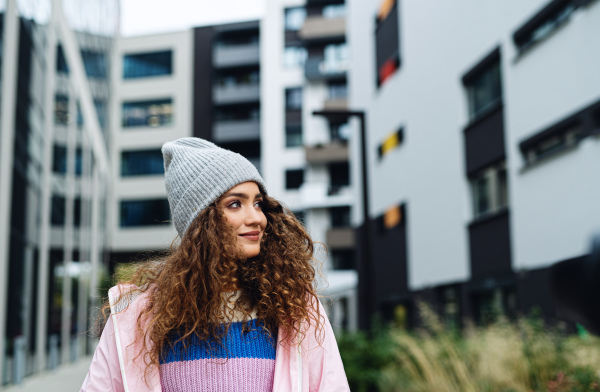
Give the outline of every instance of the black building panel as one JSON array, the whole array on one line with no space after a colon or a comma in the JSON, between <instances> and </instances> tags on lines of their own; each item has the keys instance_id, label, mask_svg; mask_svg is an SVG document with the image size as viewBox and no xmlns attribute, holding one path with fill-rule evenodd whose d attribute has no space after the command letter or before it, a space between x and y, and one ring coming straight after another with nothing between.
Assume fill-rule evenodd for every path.
<instances>
[{"instance_id":1,"label":"black building panel","mask_svg":"<svg viewBox=\"0 0 600 392\"><path fill-rule=\"evenodd\" d=\"M469 177L475 174L480 170L504 159L506 155L505 149L504 132L504 118L503 107L500 103L497 108L467 127L464 132L466 161L467 174Z\"/></svg>"},{"instance_id":2,"label":"black building panel","mask_svg":"<svg viewBox=\"0 0 600 392\"><path fill-rule=\"evenodd\" d=\"M194 29L194 63L193 84L194 88L193 97L193 136L208 140L212 140L213 107L212 98L213 70L213 46L214 28L210 26L200 27Z\"/></svg>"},{"instance_id":3,"label":"black building panel","mask_svg":"<svg viewBox=\"0 0 600 392\"><path fill-rule=\"evenodd\" d=\"M501 275L505 275L511 272L511 254L510 239L509 214L508 209L495 214L475 221L469 225L469 243L472 279L475 280Z\"/></svg>"}]
</instances>

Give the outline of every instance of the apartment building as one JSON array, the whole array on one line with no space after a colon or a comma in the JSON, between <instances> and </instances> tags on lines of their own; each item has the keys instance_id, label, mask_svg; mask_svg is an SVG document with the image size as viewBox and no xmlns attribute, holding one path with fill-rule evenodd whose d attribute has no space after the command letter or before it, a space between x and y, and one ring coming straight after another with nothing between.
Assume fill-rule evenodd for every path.
<instances>
[{"instance_id":1,"label":"apartment building","mask_svg":"<svg viewBox=\"0 0 600 392\"><path fill-rule=\"evenodd\" d=\"M456 323L466 317L481 321L500 311L512 317L538 307L547 318L559 317L550 299L549 266L560 261L587 257L592 235L600 230L600 176L600 81L597 70L600 65L600 54L594 37L600 36L600 4L596 1L558 1L536 0L481 3L385 0L373 2L348 0L347 38L353 58L348 78L350 106L366 112L368 173L370 180L369 226L373 242L370 272L377 284L369 286L370 298L360 306L369 313L377 311L391 318L404 317L409 325L416 320L416 298L431 301L445 318Z\"/></svg>"},{"instance_id":2,"label":"apartment building","mask_svg":"<svg viewBox=\"0 0 600 392\"><path fill-rule=\"evenodd\" d=\"M263 161L263 175L273 195L282 200L301 219L314 239L326 245L325 252L318 252L328 284L319 288L334 299L332 313L333 326L355 328L357 324L356 251L352 217L357 207L357 185L352 179L352 171L357 169L351 151L356 141L351 135L347 119L313 116L314 111L347 109L347 72L350 58L346 37L346 6L343 1L313 1L273 0L268 2L262 26L261 66L263 127L261 133Z\"/></svg>"},{"instance_id":3,"label":"apartment building","mask_svg":"<svg viewBox=\"0 0 600 392\"><path fill-rule=\"evenodd\" d=\"M115 98L112 103L111 152L114 160L113 171L113 196L110 210L111 244L111 271L119 264L148 258L168 249L177 235L171 222L163 175L164 171L161 147L166 141L192 136L201 137L245 156L260 169L260 102L259 57L259 23L255 21L201 27L173 33L119 38L113 60L114 72L112 82Z\"/></svg>"},{"instance_id":4,"label":"apartment building","mask_svg":"<svg viewBox=\"0 0 600 392\"><path fill-rule=\"evenodd\" d=\"M0 117L0 309L0 385L19 382L26 376L45 369L51 369L91 352L94 341L86 333L91 326L90 317L98 303L96 293L106 275L108 242L104 217L107 206L110 181L107 135L108 114L106 108L110 95L110 59L114 34L118 32L117 25L98 20L94 15L111 15L118 21L118 5L114 0L93 5L80 13L75 4L63 9L62 2L53 2L52 7L33 9L20 1L8 0L2 11L2 83Z\"/></svg>"}]
</instances>

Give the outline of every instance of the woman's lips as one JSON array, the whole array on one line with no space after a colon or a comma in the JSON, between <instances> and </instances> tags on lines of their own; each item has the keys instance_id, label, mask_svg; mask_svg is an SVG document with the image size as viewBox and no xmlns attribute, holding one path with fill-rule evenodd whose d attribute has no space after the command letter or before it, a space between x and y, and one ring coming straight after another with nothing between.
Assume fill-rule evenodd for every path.
<instances>
[{"instance_id":1,"label":"woman's lips","mask_svg":"<svg viewBox=\"0 0 600 392\"><path fill-rule=\"evenodd\" d=\"M253 232L248 232L240 234L238 235L246 239L253 241L258 241L260 237L260 232L258 231L251 231Z\"/></svg>"}]
</instances>

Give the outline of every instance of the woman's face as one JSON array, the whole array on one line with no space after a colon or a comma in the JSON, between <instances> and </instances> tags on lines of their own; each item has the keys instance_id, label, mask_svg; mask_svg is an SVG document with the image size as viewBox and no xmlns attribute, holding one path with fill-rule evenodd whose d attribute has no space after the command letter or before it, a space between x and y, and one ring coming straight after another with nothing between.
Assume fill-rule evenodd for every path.
<instances>
[{"instance_id":1,"label":"woman's face","mask_svg":"<svg viewBox=\"0 0 600 392\"><path fill-rule=\"evenodd\" d=\"M227 222L233 229L237 238L237 244L243 258L250 258L258 255L260 251L260 243L267 224L267 220L262 210L262 205L263 197L256 183L254 182L245 182L238 185L226 192L219 202L218 206L222 209L226 218Z\"/></svg>"}]
</instances>

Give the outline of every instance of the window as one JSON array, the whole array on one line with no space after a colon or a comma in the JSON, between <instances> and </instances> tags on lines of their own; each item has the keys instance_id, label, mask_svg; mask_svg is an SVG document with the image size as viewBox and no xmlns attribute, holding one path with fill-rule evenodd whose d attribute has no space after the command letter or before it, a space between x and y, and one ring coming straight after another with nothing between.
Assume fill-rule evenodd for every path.
<instances>
[{"instance_id":1,"label":"window","mask_svg":"<svg viewBox=\"0 0 600 392\"><path fill-rule=\"evenodd\" d=\"M167 199L152 199L148 200L137 200L121 201L120 206L120 227L129 227L152 226L168 224L170 219L170 214L169 205Z\"/></svg>"},{"instance_id":2,"label":"window","mask_svg":"<svg viewBox=\"0 0 600 392\"><path fill-rule=\"evenodd\" d=\"M322 67L324 73L334 73L346 71L349 67L349 52L347 43L342 43L338 44L330 44L324 47L324 58L323 62Z\"/></svg>"},{"instance_id":3,"label":"window","mask_svg":"<svg viewBox=\"0 0 600 392\"><path fill-rule=\"evenodd\" d=\"M349 206L342 207L333 207L329 209L330 213L330 223L331 227L337 228L344 227L350 227L350 211L351 211Z\"/></svg>"},{"instance_id":4,"label":"window","mask_svg":"<svg viewBox=\"0 0 600 392\"><path fill-rule=\"evenodd\" d=\"M380 86L394 74L400 65L399 32L398 9L397 0L384 0L381 5L376 19L375 44L376 54L377 86Z\"/></svg>"},{"instance_id":5,"label":"window","mask_svg":"<svg viewBox=\"0 0 600 392\"><path fill-rule=\"evenodd\" d=\"M325 5L322 10L322 16L325 18L341 18L346 16L346 5L344 4L333 4L331 5Z\"/></svg>"},{"instance_id":6,"label":"window","mask_svg":"<svg viewBox=\"0 0 600 392\"><path fill-rule=\"evenodd\" d=\"M259 84L260 79L259 70L251 70L253 71L233 72L223 74L217 77L217 85L223 87L232 87L244 85L255 85Z\"/></svg>"},{"instance_id":7,"label":"window","mask_svg":"<svg viewBox=\"0 0 600 392\"><path fill-rule=\"evenodd\" d=\"M62 45L58 45L57 47L56 66L56 70L58 73L69 74L69 70L64 53L63 48L62 50Z\"/></svg>"},{"instance_id":8,"label":"window","mask_svg":"<svg viewBox=\"0 0 600 392\"><path fill-rule=\"evenodd\" d=\"M307 57L307 53L306 48L299 46L295 46L291 45L285 47L283 55L283 64L285 68L303 67L306 61Z\"/></svg>"},{"instance_id":9,"label":"window","mask_svg":"<svg viewBox=\"0 0 600 392\"><path fill-rule=\"evenodd\" d=\"M483 69L476 69L476 73L468 75L464 79L468 95L469 115L471 122L481 117L497 106L502 100L501 76L499 56L488 64L484 64Z\"/></svg>"},{"instance_id":10,"label":"window","mask_svg":"<svg viewBox=\"0 0 600 392\"><path fill-rule=\"evenodd\" d=\"M299 189L302 184L304 181L304 170L302 169L297 169L293 170L286 170L286 189L290 190L295 189Z\"/></svg>"},{"instance_id":11,"label":"window","mask_svg":"<svg viewBox=\"0 0 600 392\"><path fill-rule=\"evenodd\" d=\"M54 145L53 152L53 172L55 173L66 174L67 170L67 148L63 146Z\"/></svg>"},{"instance_id":12,"label":"window","mask_svg":"<svg viewBox=\"0 0 600 392\"><path fill-rule=\"evenodd\" d=\"M151 150L127 151L123 151L121 157L121 176L127 176L152 175L163 174L164 170L163 157L160 149L153 149Z\"/></svg>"},{"instance_id":13,"label":"window","mask_svg":"<svg viewBox=\"0 0 600 392\"><path fill-rule=\"evenodd\" d=\"M134 54L128 54L124 56L123 67L123 78L126 79L146 77L152 77L172 74L172 53L171 49L166 51Z\"/></svg>"},{"instance_id":14,"label":"window","mask_svg":"<svg viewBox=\"0 0 600 392\"><path fill-rule=\"evenodd\" d=\"M356 268L355 255L356 252L353 250L341 250L331 249L331 257L334 270L351 270Z\"/></svg>"},{"instance_id":15,"label":"window","mask_svg":"<svg viewBox=\"0 0 600 392\"><path fill-rule=\"evenodd\" d=\"M54 120L55 124L66 125L69 123L69 97L64 95L55 95L55 107Z\"/></svg>"},{"instance_id":16,"label":"window","mask_svg":"<svg viewBox=\"0 0 600 392\"><path fill-rule=\"evenodd\" d=\"M260 119L260 108L256 106L240 106L238 107L226 107L220 108L215 110L215 121L241 121L256 120Z\"/></svg>"},{"instance_id":17,"label":"window","mask_svg":"<svg viewBox=\"0 0 600 392\"><path fill-rule=\"evenodd\" d=\"M286 133L285 137L286 147L290 148L297 147L301 147L303 144L302 126L297 124L288 124L285 129Z\"/></svg>"},{"instance_id":18,"label":"window","mask_svg":"<svg viewBox=\"0 0 600 392\"><path fill-rule=\"evenodd\" d=\"M82 198L78 197L74 199L73 223L74 227L80 227L82 222Z\"/></svg>"},{"instance_id":19,"label":"window","mask_svg":"<svg viewBox=\"0 0 600 392\"><path fill-rule=\"evenodd\" d=\"M328 84L328 99L332 100L345 99L347 98L348 89L347 88L347 83L345 82L333 82Z\"/></svg>"},{"instance_id":20,"label":"window","mask_svg":"<svg viewBox=\"0 0 600 392\"><path fill-rule=\"evenodd\" d=\"M533 45L549 36L553 32L561 25L568 20L577 7L580 1L570 0L556 0L551 2L534 16L513 34L513 40L519 51L523 52Z\"/></svg>"},{"instance_id":21,"label":"window","mask_svg":"<svg viewBox=\"0 0 600 392\"><path fill-rule=\"evenodd\" d=\"M522 147L522 151L526 164L529 165L542 160L559 152L574 146L581 140L583 134L581 124L577 122L565 126L563 129L558 129L554 132L541 136L533 143L529 143L524 147Z\"/></svg>"},{"instance_id":22,"label":"window","mask_svg":"<svg viewBox=\"0 0 600 392\"><path fill-rule=\"evenodd\" d=\"M65 197L53 195L51 199L51 226L64 226L66 218L66 201Z\"/></svg>"},{"instance_id":23,"label":"window","mask_svg":"<svg viewBox=\"0 0 600 392\"><path fill-rule=\"evenodd\" d=\"M334 195L338 193L342 188L350 185L350 179L349 166L347 162L342 163L334 163L329 165L330 181L329 195Z\"/></svg>"},{"instance_id":24,"label":"window","mask_svg":"<svg viewBox=\"0 0 600 392\"><path fill-rule=\"evenodd\" d=\"M236 47L241 46L254 45L259 43L259 34L257 30L253 31L248 31L244 32L234 31L236 32L223 33L219 35L215 42L215 49Z\"/></svg>"},{"instance_id":25,"label":"window","mask_svg":"<svg viewBox=\"0 0 600 392\"><path fill-rule=\"evenodd\" d=\"M302 110L302 88L298 87L296 88L289 88L285 90L285 101L287 110Z\"/></svg>"},{"instance_id":26,"label":"window","mask_svg":"<svg viewBox=\"0 0 600 392\"><path fill-rule=\"evenodd\" d=\"M53 172L60 174L67 174L67 148L64 146L54 145L53 152ZM75 175L80 176L83 171L83 152L81 147L77 147L75 154Z\"/></svg>"},{"instance_id":27,"label":"window","mask_svg":"<svg viewBox=\"0 0 600 392\"><path fill-rule=\"evenodd\" d=\"M147 127L154 127L170 125L172 122L173 109L171 99L162 99L158 100L154 100L130 102L123 103L122 108L122 126L126 128L129 127L138 127L142 126Z\"/></svg>"},{"instance_id":28,"label":"window","mask_svg":"<svg viewBox=\"0 0 600 392\"><path fill-rule=\"evenodd\" d=\"M89 77L102 79L106 79L107 75L107 70L106 57L104 53L87 50L81 50L82 57L86 74Z\"/></svg>"},{"instance_id":29,"label":"window","mask_svg":"<svg viewBox=\"0 0 600 392\"><path fill-rule=\"evenodd\" d=\"M284 22L286 31L296 31L300 30L303 26L306 16L306 9L303 7L294 7L285 9L284 14Z\"/></svg>"},{"instance_id":30,"label":"window","mask_svg":"<svg viewBox=\"0 0 600 392\"><path fill-rule=\"evenodd\" d=\"M471 190L473 202L474 217L477 218L489 214L494 213L508 206L508 189L506 168L504 162L483 170L471 180Z\"/></svg>"},{"instance_id":31,"label":"window","mask_svg":"<svg viewBox=\"0 0 600 392\"><path fill-rule=\"evenodd\" d=\"M350 129L349 125L346 121L345 123L334 123L330 124L330 138L332 142L339 142L346 143L349 139L350 133Z\"/></svg>"}]
</instances>

